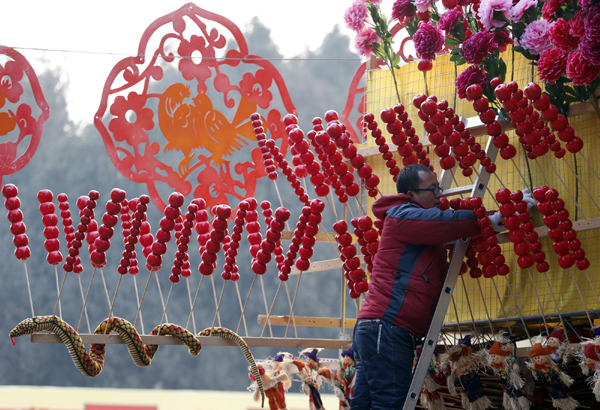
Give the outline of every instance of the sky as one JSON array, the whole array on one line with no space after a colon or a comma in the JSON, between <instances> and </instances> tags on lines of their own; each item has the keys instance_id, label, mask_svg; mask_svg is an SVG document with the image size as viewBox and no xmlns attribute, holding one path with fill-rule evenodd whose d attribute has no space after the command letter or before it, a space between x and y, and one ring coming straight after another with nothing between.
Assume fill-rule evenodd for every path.
<instances>
[{"instance_id":1,"label":"sky","mask_svg":"<svg viewBox=\"0 0 600 410\"><path fill-rule=\"evenodd\" d=\"M68 106L70 117L77 122L82 121L91 122L99 103L103 85L112 67L128 55L136 55L142 33L154 20L178 9L188 1L127 0L95 2L68 0L41 1L35 0L4 0L2 6L2 22L0 26L0 44L15 48L28 59L38 75L48 66L61 66L69 81ZM226 0L214 1L198 0L194 3L199 7L228 18L244 32L247 25L255 16L271 30L271 36L284 57L294 57L306 50L316 50L321 44L324 36L337 24L343 33L352 37L352 32L344 26L343 13L353 0Z\"/></svg>"}]
</instances>

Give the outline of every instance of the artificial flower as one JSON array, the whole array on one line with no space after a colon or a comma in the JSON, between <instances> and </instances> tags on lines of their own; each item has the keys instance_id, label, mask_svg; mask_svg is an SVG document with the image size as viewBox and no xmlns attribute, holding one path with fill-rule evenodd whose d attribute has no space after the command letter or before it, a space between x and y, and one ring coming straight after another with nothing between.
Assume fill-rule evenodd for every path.
<instances>
[{"instance_id":1,"label":"artificial flower","mask_svg":"<svg viewBox=\"0 0 600 410\"><path fill-rule=\"evenodd\" d=\"M580 45L580 49L583 57L593 65L600 66L600 3L590 7L584 22L585 33Z\"/></svg>"},{"instance_id":2,"label":"artificial flower","mask_svg":"<svg viewBox=\"0 0 600 410\"><path fill-rule=\"evenodd\" d=\"M360 56L370 58L373 54L373 44L376 43L380 44L381 42L374 29L368 28L364 28L355 36L354 44Z\"/></svg>"},{"instance_id":3,"label":"artificial flower","mask_svg":"<svg viewBox=\"0 0 600 410\"><path fill-rule=\"evenodd\" d=\"M432 0L414 0L414 4L417 11L417 12L424 13L429 12L431 9Z\"/></svg>"},{"instance_id":4,"label":"artificial flower","mask_svg":"<svg viewBox=\"0 0 600 410\"><path fill-rule=\"evenodd\" d=\"M569 51L574 48L576 48L580 41L579 37L572 36L570 32L570 25L565 19L561 17L550 27L549 31L551 42L554 46L561 49L565 51Z\"/></svg>"},{"instance_id":5,"label":"artificial flower","mask_svg":"<svg viewBox=\"0 0 600 410\"><path fill-rule=\"evenodd\" d=\"M362 0L356 0L344 13L344 20L347 27L356 32L360 32L364 26L368 11L365 2Z\"/></svg>"},{"instance_id":6,"label":"artificial flower","mask_svg":"<svg viewBox=\"0 0 600 410\"><path fill-rule=\"evenodd\" d=\"M401 23L407 20L409 20L415 17L415 8L413 4L408 0L396 0L392 6L392 18L396 20Z\"/></svg>"},{"instance_id":7,"label":"artificial flower","mask_svg":"<svg viewBox=\"0 0 600 410\"><path fill-rule=\"evenodd\" d=\"M582 10L587 12L591 5L593 1L594 0L578 0L578 5Z\"/></svg>"},{"instance_id":8,"label":"artificial flower","mask_svg":"<svg viewBox=\"0 0 600 410\"><path fill-rule=\"evenodd\" d=\"M482 0L479 7L477 14L478 19L485 29L489 30L496 27L502 27L512 16L511 10L513 5L511 0ZM500 15L504 16L503 20L497 20L493 18Z\"/></svg>"},{"instance_id":9,"label":"artificial flower","mask_svg":"<svg viewBox=\"0 0 600 410\"><path fill-rule=\"evenodd\" d=\"M600 65L594 65L584 58L582 56L582 51L578 49L571 52L568 57L566 71L567 75L571 78L574 85L588 85L597 78L600 73Z\"/></svg>"},{"instance_id":10,"label":"artificial flower","mask_svg":"<svg viewBox=\"0 0 600 410\"><path fill-rule=\"evenodd\" d=\"M496 39L498 43L498 48L500 52L501 53L505 52L507 48L508 45L510 45L514 44L514 42L510 35L510 32L506 29L504 29L496 33Z\"/></svg>"},{"instance_id":11,"label":"artificial flower","mask_svg":"<svg viewBox=\"0 0 600 410\"><path fill-rule=\"evenodd\" d=\"M467 63L477 65L481 64L484 58L495 51L499 44L495 40L495 33L488 31L480 31L475 33L464 42L460 50L460 54L464 57Z\"/></svg>"},{"instance_id":12,"label":"artificial flower","mask_svg":"<svg viewBox=\"0 0 600 410\"><path fill-rule=\"evenodd\" d=\"M441 31L428 21L427 23L421 23L413 38L414 46L418 57L424 60L430 61L435 59L436 54L442 50L444 43L444 37Z\"/></svg>"},{"instance_id":13,"label":"artificial flower","mask_svg":"<svg viewBox=\"0 0 600 410\"><path fill-rule=\"evenodd\" d=\"M537 0L519 0L518 3L513 6L511 10L511 21L516 22L522 19L524 15L525 11L533 7L535 8L538 4Z\"/></svg>"},{"instance_id":14,"label":"artificial flower","mask_svg":"<svg viewBox=\"0 0 600 410\"><path fill-rule=\"evenodd\" d=\"M476 66L470 66L458 75L455 83L456 89L457 94L460 99L466 98L466 90L469 86L474 84L478 84L483 87L489 84L486 75L485 71Z\"/></svg>"},{"instance_id":15,"label":"artificial flower","mask_svg":"<svg viewBox=\"0 0 600 410\"><path fill-rule=\"evenodd\" d=\"M548 32L548 31L552 24L546 20L537 20L527 25L523 34L519 39L519 44L532 55L538 55L545 50L552 46Z\"/></svg>"},{"instance_id":16,"label":"artificial flower","mask_svg":"<svg viewBox=\"0 0 600 410\"><path fill-rule=\"evenodd\" d=\"M570 34L581 39L582 39L585 33L585 28L584 24L585 16L585 12L582 10L578 10L572 17L569 21L570 29Z\"/></svg>"},{"instance_id":17,"label":"artificial flower","mask_svg":"<svg viewBox=\"0 0 600 410\"><path fill-rule=\"evenodd\" d=\"M461 8L455 8L449 10L443 14L442 14L438 23L438 28L443 31L447 34L453 27L458 20L463 18L463 12Z\"/></svg>"},{"instance_id":18,"label":"artificial flower","mask_svg":"<svg viewBox=\"0 0 600 410\"><path fill-rule=\"evenodd\" d=\"M553 84L557 81L560 76L566 71L567 61L567 53L561 49L555 48L550 48L542 52L538 61L538 65L537 70L540 80Z\"/></svg>"},{"instance_id":19,"label":"artificial flower","mask_svg":"<svg viewBox=\"0 0 600 410\"><path fill-rule=\"evenodd\" d=\"M542 8L542 17L547 20L551 22L552 18L556 12L562 5L564 2L564 0L546 0L543 5Z\"/></svg>"}]
</instances>

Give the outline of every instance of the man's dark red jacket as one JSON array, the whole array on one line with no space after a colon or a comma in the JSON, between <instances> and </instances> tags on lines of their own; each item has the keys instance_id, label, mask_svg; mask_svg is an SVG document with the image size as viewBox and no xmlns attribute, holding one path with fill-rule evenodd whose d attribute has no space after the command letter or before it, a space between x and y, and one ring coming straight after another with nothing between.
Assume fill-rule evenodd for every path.
<instances>
[{"instance_id":1,"label":"man's dark red jacket","mask_svg":"<svg viewBox=\"0 0 600 410\"><path fill-rule=\"evenodd\" d=\"M399 194L380 197L373 205L373 212L376 217L384 220L383 230L378 249L373 264L373 270L366 300L357 318L378 318L405 329L417 337L423 337L428 329L446 276L447 262L446 242L479 234L481 230L477 223L477 219L472 211L468 210L455 211L451 210L442 211L437 208L429 208L412 200L408 195Z\"/></svg>"}]
</instances>

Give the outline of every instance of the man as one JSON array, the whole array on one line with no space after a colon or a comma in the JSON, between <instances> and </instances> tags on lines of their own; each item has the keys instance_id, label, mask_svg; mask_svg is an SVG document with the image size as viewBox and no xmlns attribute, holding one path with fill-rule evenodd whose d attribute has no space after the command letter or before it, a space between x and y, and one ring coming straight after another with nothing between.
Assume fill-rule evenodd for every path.
<instances>
[{"instance_id":1,"label":"man","mask_svg":"<svg viewBox=\"0 0 600 410\"><path fill-rule=\"evenodd\" d=\"M384 220L383 232L373 266L369 291L355 326L353 341L353 348L357 362L356 384L351 410L383 409L402 409L412 380L412 371L416 341L427 333L447 273L447 253L444 243L478 234L482 231L473 212L469 210L438 210L442 191L435 175L427 166L416 164L404 168L397 178L397 195L383 196L374 203L373 212L376 217Z\"/></svg>"}]
</instances>

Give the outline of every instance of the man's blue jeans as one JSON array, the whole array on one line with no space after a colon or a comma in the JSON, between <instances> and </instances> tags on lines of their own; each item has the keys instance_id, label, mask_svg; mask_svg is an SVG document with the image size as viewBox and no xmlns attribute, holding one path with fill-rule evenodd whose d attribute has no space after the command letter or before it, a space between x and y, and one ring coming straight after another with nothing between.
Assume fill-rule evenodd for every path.
<instances>
[{"instance_id":1,"label":"man's blue jeans","mask_svg":"<svg viewBox=\"0 0 600 410\"><path fill-rule=\"evenodd\" d=\"M379 319L358 319L354 330L353 345L354 356L357 362L356 382L351 406L352 410L387 409L402 409L412 380L412 371L416 345L415 337L405 329L394 326Z\"/></svg>"}]
</instances>

